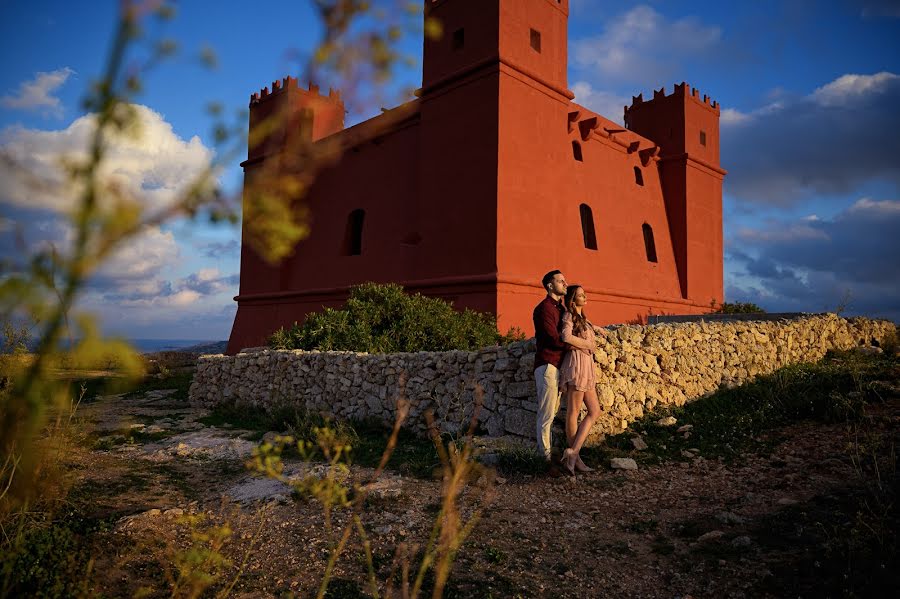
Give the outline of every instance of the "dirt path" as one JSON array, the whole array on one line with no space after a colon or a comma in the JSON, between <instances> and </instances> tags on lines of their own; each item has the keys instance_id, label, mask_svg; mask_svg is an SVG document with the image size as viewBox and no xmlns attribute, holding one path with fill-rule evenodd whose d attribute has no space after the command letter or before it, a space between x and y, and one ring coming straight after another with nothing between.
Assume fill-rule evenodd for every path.
<instances>
[{"instance_id":1,"label":"dirt path","mask_svg":"<svg viewBox=\"0 0 900 599\"><path fill-rule=\"evenodd\" d=\"M831 589L827 580L841 580L826 546L856 525L856 509L872 480L856 430L845 425L801 424L775 432L776 445L770 456L748 455L733 464L699 457L631 471L599 470L576 478L507 474L496 482L494 498L459 554L446 597L679 597L840 596L855 583L848 579ZM153 596L167 596L171 563L194 542L190 535L227 523L234 532L220 552L231 561L218 578L226 587L241 570L232 594L237 597L306 596L316 590L329 552L320 505L310 500L293 498L287 485L250 475L243 465L257 444L258 433L208 426L200 420L207 414L167 391L151 391L136 397L108 396L83 407L80 415L95 428L94 445L71 456L78 477L70 499L85 515L110 519L111 529L95 536L93 577L97 590L108 596L131 596L142 586ZM389 579L398 546L421 546L428 538L440 500L440 483L387 472L367 501L364 521L371 540L379 581ZM865 429L867 441L885 447L897 441L900 401L896 394L870 413ZM365 587L365 566L355 545L337 567L329 597L357 597ZM324 472L324 466L286 459L285 474L296 476ZM371 468L352 467L349 478L361 481L372 475ZM480 495L477 480L464 497L464 514L472 513L468 498ZM189 525L184 515L204 514L205 522ZM334 525L342 525L345 515L337 513Z\"/></svg>"}]
</instances>

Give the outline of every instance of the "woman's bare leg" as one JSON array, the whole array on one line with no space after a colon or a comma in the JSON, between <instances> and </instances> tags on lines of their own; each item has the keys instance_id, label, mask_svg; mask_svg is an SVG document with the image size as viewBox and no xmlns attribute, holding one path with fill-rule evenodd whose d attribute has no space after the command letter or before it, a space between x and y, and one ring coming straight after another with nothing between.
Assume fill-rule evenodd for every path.
<instances>
[{"instance_id":1,"label":"woman's bare leg","mask_svg":"<svg viewBox=\"0 0 900 599\"><path fill-rule=\"evenodd\" d=\"M562 461L563 466L573 475L575 474L575 467L578 459L577 450L572 449L572 444L577 436L578 424L578 418L585 393L576 389L571 384L566 395L567 403L566 430L569 447L564 451Z\"/></svg>"},{"instance_id":2,"label":"woman's bare leg","mask_svg":"<svg viewBox=\"0 0 900 599\"><path fill-rule=\"evenodd\" d=\"M573 442L569 445L576 455L579 453L589 433L591 428L598 418L600 414L600 407L595 388L586 392L577 392L581 395L581 399L587 407L588 413L578 426Z\"/></svg>"},{"instance_id":3,"label":"woman's bare leg","mask_svg":"<svg viewBox=\"0 0 900 599\"><path fill-rule=\"evenodd\" d=\"M583 399L584 392L576 390L573 385L568 385L566 391L566 404L567 408L565 426L566 437L568 447L572 447L576 434L578 426L578 419Z\"/></svg>"}]
</instances>

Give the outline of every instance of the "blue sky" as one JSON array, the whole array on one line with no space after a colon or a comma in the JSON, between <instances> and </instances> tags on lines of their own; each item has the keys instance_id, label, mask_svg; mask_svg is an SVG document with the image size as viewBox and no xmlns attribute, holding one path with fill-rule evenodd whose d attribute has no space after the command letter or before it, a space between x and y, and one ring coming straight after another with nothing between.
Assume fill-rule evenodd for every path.
<instances>
[{"instance_id":1,"label":"blue sky","mask_svg":"<svg viewBox=\"0 0 900 599\"><path fill-rule=\"evenodd\" d=\"M772 311L829 310L849 300L848 312L900 319L900 85L900 1L762 1L737 3L571 0L569 31L569 84L579 102L619 122L631 96L685 80L722 104L722 165L730 172L725 181L726 301L753 301ZM191 174L216 153L206 106L221 101L231 119L244 110L250 93L287 74L295 75L321 32L307 1L265 2L265 11L248 2L196 0L178 3L177 17L170 23L147 22L147 39L171 38L179 42L179 55L147 74L145 89L136 99L146 135L142 143L119 149L117 177L150 193L151 200L163 204ZM39 0L0 0L4 16L0 29L0 145L6 153L24 152L31 166L47 168L58 153L74 147L87 129L81 102L88 85L103 69L119 2L97 0L89 4ZM149 232L106 266L84 294L82 307L101 313L106 331L137 338L226 339L231 329L239 268L239 229L197 221L173 223ZM30 248L51 242L64 248L67 232L60 219L64 199L31 197L5 177L0 182L0 251L9 256L21 251L17 236ZM420 83L420 64L400 70L383 104L396 103ZM219 182L231 193L239 190L242 175L235 159L228 162ZM418 60L421 56L420 35L411 31L401 49ZM217 54L217 68L205 69L197 56L208 46ZM381 105L369 105L348 116L351 124L378 112ZM146 50L138 47L132 58L137 61Z\"/></svg>"}]
</instances>

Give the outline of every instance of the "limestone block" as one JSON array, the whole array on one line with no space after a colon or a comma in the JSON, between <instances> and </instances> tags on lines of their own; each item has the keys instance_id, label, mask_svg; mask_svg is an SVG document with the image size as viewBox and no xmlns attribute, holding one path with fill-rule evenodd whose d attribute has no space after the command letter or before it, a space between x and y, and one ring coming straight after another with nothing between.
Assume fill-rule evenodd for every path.
<instances>
[{"instance_id":1,"label":"limestone block","mask_svg":"<svg viewBox=\"0 0 900 599\"><path fill-rule=\"evenodd\" d=\"M504 426L504 420L502 415L495 414L486 420L485 427L489 435L493 437L498 437L503 435L505 431Z\"/></svg>"},{"instance_id":2,"label":"limestone block","mask_svg":"<svg viewBox=\"0 0 900 599\"><path fill-rule=\"evenodd\" d=\"M507 357L502 358L498 358L494 364L494 371L504 371L517 368L519 363Z\"/></svg>"},{"instance_id":3,"label":"limestone block","mask_svg":"<svg viewBox=\"0 0 900 599\"><path fill-rule=\"evenodd\" d=\"M506 390L506 395L512 398L521 398L536 397L536 387L534 382L530 381L526 381L524 382L513 382L508 384Z\"/></svg>"},{"instance_id":4,"label":"limestone block","mask_svg":"<svg viewBox=\"0 0 900 599\"><path fill-rule=\"evenodd\" d=\"M381 398L375 395L366 395L364 401L369 410L373 414L382 412L383 407L383 403Z\"/></svg>"},{"instance_id":5,"label":"limestone block","mask_svg":"<svg viewBox=\"0 0 900 599\"><path fill-rule=\"evenodd\" d=\"M519 366L528 370L534 371L534 363L535 353L523 353L519 360Z\"/></svg>"},{"instance_id":6,"label":"limestone block","mask_svg":"<svg viewBox=\"0 0 900 599\"><path fill-rule=\"evenodd\" d=\"M504 416L504 430L509 433L529 438L535 436L536 418L536 414L519 408L508 408Z\"/></svg>"},{"instance_id":7,"label":"limestone block","mask_svg":"<svg viewBox=\"0 0 900 599\"><path fill-rule=\"evenodd\" d=\"M502 434L509 426L530 439L534 416L521 417L535 409L533 377L534 339L501 348L494 347L475 352L446 352L381 355L346 352L271 351L265 348L236 356L201 356L189 393L191 403L201 405L240 401L240 405L268 407L287 400L311 409L352 416L380 414L385 421L392 420L393 408L385 405L401 396L420 401L411 412L409 428L424 432L424 407L433 395L435 411L440 411L445 432L466 423L473 409L475 384L481 385L484 414L479 417L491 434ZM895 331L893 323L824 315L788 322L693 323L644 327L630 326L611 327L608 339L600 339L594 352L599 396L605 410L596 431L619 432L622 423L662 404L680 405L720 386L734 386L790 363L819 359L829 348L849 348L879 340ZM404 389L399 386L399 379L408 376Z\"/></svg>"}]
</instances>

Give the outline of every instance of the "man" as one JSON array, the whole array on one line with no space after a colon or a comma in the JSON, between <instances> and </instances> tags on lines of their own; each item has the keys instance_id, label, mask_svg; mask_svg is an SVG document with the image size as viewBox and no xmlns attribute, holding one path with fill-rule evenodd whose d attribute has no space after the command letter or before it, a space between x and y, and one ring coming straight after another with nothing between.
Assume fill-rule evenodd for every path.
<instances>
[{"instance_id":1,"label":"man","mask_svg":"<svg viewBox=\"0 0 900 599\"><path fill-rule=\"evenodd\" d=\"M542 277L542 286L547 292L547 297L534 308L533 317L535 329L536 347L534 373L537 390L537 401L538 405L536 431L538 453L551 461L551 429L553 420L559 407L559 370L562 360L565 346L560 339L560 325L564 311L563 300L567 287L566 279L559 270L552 270Z\"/></svg>"}]
</instances>

